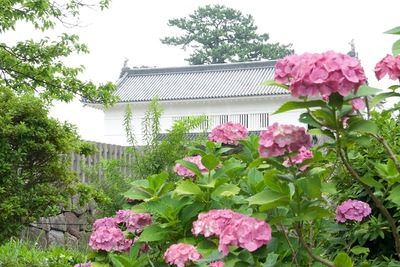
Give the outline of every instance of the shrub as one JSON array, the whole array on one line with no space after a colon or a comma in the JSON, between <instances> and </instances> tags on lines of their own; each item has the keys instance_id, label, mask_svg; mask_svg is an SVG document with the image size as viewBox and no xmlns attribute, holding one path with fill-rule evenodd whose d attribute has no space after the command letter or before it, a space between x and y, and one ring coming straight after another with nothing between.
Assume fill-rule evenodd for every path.
<instances>
[{"instance_id":1,"label":"shrub","mask_svg":"<svg viewBox=\"0 0 400 267\"><path fill-rule=\"evenodd\" d=\"M245 139L229 140L229 145L214 141L214 135L200 147L190 147L192 157L176 160L176 170L182 177L176 181L169 180L167 172L158 173L132 182L132 188L123 195L140 203L124 206L129 212L151 214L152 223L133 235L126 230L125 237L133 240L129 252L96 250L91 257L92 261L107 264L131 266L240 266L327 266L332 267L371 266L400 266L400 260L400 152L398 134L397 112L400 108L399 103L386 110L380 110L377 105L386 98L400 96L396 91L400 86L391 86L389 93L367 86L363 70L358 59L330 51L322 54L291 55L276 63L276 80L265 83L288 89L297 100L284 103L276 113L304 108L305 113L300 116L300 121L314 127L307 132L302 127L276 124L270 126L258 136L252 134ZM397 55L394 66L388 67L381 62L377 66L377 75L380 79L384 73L399 78ZM311 135L328 137L328 141L311 149ZM399 27L388 32L400 34ZM241 144L240 148L232 149L236 142ZM225 132L222 125L215 132ZM396 41L394 51L400 52ZM140 246L147 246L146 250L140 250Z\"/></svg>"}]
</instances>

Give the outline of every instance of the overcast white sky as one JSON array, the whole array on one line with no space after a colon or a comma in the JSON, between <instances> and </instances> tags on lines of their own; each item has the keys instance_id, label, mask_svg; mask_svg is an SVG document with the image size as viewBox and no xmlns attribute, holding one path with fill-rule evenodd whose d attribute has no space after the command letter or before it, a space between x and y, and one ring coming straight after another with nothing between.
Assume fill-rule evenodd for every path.
<instances>
[{"instance_id":1,"label":"overcast white sky","mask_svg":"<svg viewBox=\"0 0 400 267\"><path fill-rule=\"evenodd\" d=\"M167 26L168 19L184 17L191 13L199 6L210 4L220 4L240 10L245 14L253 14L259 33L270 33L270 42L292 43L296 53L310 52L315 53L330 50L346 53L350 50L349 42L354 39L355 47L369 80L371 86L384 87L389 84L377 82L373 74L373 68L378 61L391 51L392 43L397 40L396 36L383 34L387 30L400 25L400 0L366 0L338 0L332 1L310 0L246 0L213 0L148 0L144 1L124 0L113 0L109 9L102 12L84 12L81 17L83 24L87 26L71 30L80 36L80 40L88 45L91 54L73 57L68 60L71 64L82 64L87 68L82 78L98 83L117 80L125 58L129 59L128 67L144 65L163 67L188 65L183 59L188 55L178 48L161 44L159 39L166 36L179 35L179 30ZM57 104L51 114L61 120L66 120L78 126L79 132L84 140L103 141L103 112L84 106L78 101L68 104Z\"/></svg>"}]
</instances>

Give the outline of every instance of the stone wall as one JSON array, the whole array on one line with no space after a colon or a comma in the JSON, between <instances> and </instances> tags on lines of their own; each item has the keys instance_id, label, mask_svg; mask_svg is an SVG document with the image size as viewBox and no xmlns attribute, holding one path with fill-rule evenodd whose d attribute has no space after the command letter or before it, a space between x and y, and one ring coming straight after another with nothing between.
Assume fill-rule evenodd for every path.
<instances>
[{"instance_id":1,"label":"stone wall","mask_svg":"<svg viewBox=\"0 0 400 267\"><path fill-rule=\"evenodd\" d=\"M40 247L45 248L56 246L60 246L77 247L83 245L87 245L91 232L93 220L94 222L93 216L95 212L95 205L90 204L83 207L77 206L77 197L73 197L71 200L72 208L61 208L61 212L56 216L45 218L40 218L37 222L29 224L22 234L22 238L27 239L38 244Z\"/></svg>"}]
</instances>

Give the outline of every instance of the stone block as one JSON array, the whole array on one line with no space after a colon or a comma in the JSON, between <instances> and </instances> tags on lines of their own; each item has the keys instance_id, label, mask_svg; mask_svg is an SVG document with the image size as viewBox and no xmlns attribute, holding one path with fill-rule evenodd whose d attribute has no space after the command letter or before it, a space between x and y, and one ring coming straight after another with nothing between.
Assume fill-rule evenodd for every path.
<instances>
[{"instance_id":1,"label":"stone block","mask_svg":"<svg viewBox=\"0 0 400 267\"><path fill-rule=\"evenodd\" d=\"M30 226L29 225L22 233L22 239L30 242L34 242L37 243L38 246L44 249L47 248L48 243L47 238L47 233L44 229L40 229L36 227Z\"/></svg>"},{"instance_id":2,"label":"stone block","mask_svg":"<svg viewBox=\"0 0 400 267\"><path fill-rule=\"evenodd\" d=\"M72 235L79 239L80 237L80 222L78 217L72 212L65 212L64 214L66 221L67 228L67 232Z\"/></svg>"},{"instance_id":3,"label":"stone block","mask_svg":"<svg viewBox=\"0 0 400 267\"><path fill-rule=\"evenodd\" d=\"M37 222L29 224L32 226L36 227L40 229L43 229L48 232L49 230L50 232L50 226L49 222L50 223L48 219L46 218L41 217Z\"/></svg>"},{"instance_id":4,"label":"stone block","mask_svg":"<svg viewBox=\"0 0 400 267\"><path fill-rule=\"evenodd\" d=\"M92 223L89 223L87 216L88 217L87 215L83 215L79 217L80 229L80 231L91 231L92 229Z\"/></svg>"},{"instance_id":5,"label":"stone block","mask_svg":"<svg viewBox=\"0 0 400 267\"><path fill-rule=\"evenodd\" d=\"M59 215L51 217L49 217L50 227L52 230L56 230L63 231L63 232L67 231L66 219L64 215L65 214L59 214Z\"/></svg>"},{"instance_id":6,"label":"stone block","mask_svg":"<svg viewBox=\"0 0 400 267\"><path fill-rule=\"evenodd\" d=\"M68 248L77 248L79 244L79 239L76 237L72 235L67 232L65 234L65 243Z\"/></svg>"},{"instance_id":7,"label":"stone block","mask_svg":"<svg viewBox=\"0 0 400 267\"><path fill-rule=\"evenodd\" d=\"M60 246L64 246L65 244L65 236L64 232L60 231L52 230L48 232L48 246L51 247Z\"/></svg>"}]
</instances>

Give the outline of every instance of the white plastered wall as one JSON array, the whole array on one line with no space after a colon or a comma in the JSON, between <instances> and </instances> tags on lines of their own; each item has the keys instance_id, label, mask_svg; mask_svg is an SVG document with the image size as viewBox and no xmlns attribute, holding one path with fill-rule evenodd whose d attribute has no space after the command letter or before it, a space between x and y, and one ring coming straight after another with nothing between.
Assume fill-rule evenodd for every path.
<instances>
[{"instance_id":1,"label":"white plastered wall","mask_svg":"<svg viewBox=\"0 0 400 267\"><path fill-rule=\"evenodd\" d=\"M265 113L269 113L269 126L275 122L282 124L291 124L304 126L298 120L299 116L303 111L293 111L277 114L273 114L284 102L292 100L287 96L268 96L264 97L253 97L218 99L190 100L170 101L160 101L159 103L165 110L161 120L162 131L164 132L173 125L173 118L178 117L190 116L238 114ZM128 145L123 123L125 110L127 104L117 104L117 105L105 111L105 139L107 143L122 145ZM149 103L130 103L131 107L133 111L133 115L131 124L135 135L139 145L142 144L141 123Z\"/></svg>"}]
</instances>

